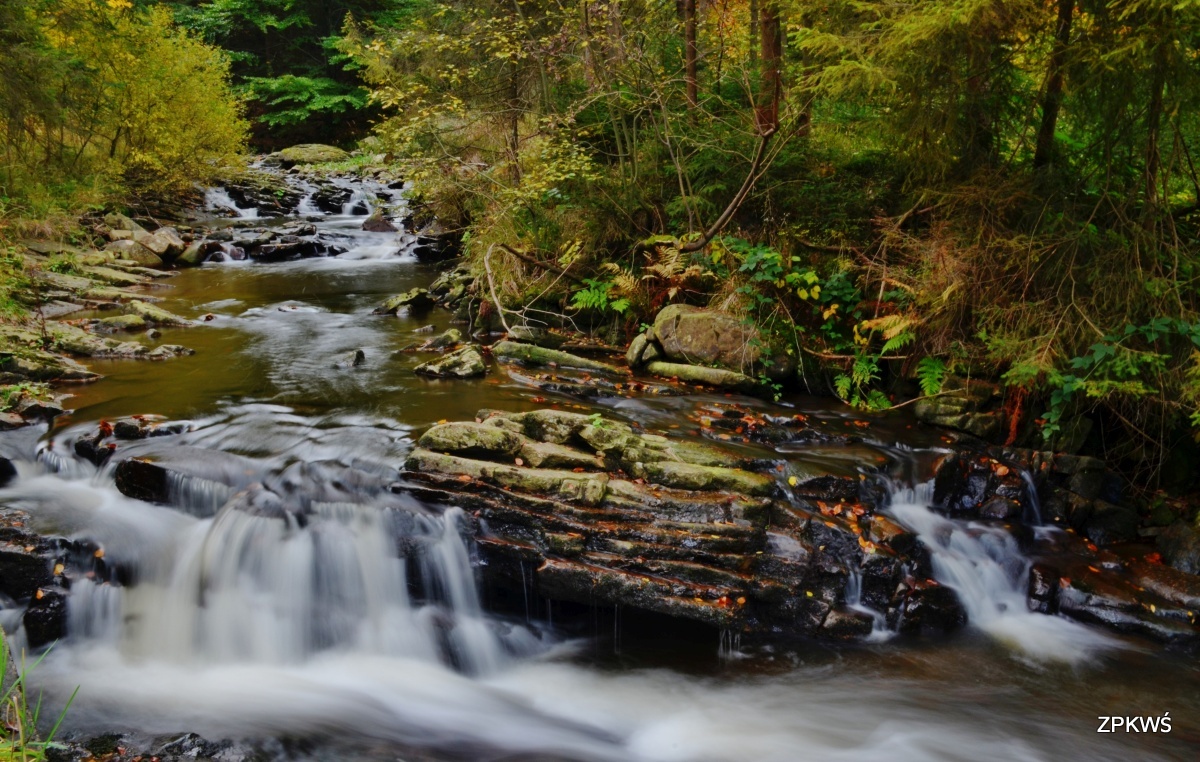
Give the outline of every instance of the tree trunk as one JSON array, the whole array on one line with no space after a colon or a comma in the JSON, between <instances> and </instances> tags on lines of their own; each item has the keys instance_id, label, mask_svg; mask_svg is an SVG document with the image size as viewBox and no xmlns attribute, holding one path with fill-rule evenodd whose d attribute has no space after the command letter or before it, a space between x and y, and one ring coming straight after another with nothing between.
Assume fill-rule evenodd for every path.
<instances>
[{"instance_id":1,"label":"tree trunk","mask_svg":"<svg viewBox=\"0 0 1200 762\"><path fill-rule=\"evenodd\" d=\"M779 125L779 108L782 95L782 77L781 70L782 48L782 35L778 7L776 3L770 0L761 7L760 17L761 41L760 45L761 61L761 88L756 116L757 125L760 134L770 134L777 130Z\"/></svg>"},{"instance_id":2,"label":"tree trunk","mask_svg":"<svg viewBox=\"0 0 1200 762\"><path fill-rule=\"evenodd\" d=\"M690 108L695 109L698 104L697 63L697 0L684 0L683 4L685 35L685 75L687 99Z\"/></svg>"},{"instance_id":3,"label":"tree trunk","mask_svg":"<svg viewBox=\"0 0 1200 762\"><path fill-rule=\"evenodd\" d=\"M1053 160L1054 138L1063 97L1064 72L1072 27L1075 0L1058 0L1058 8L1055 43L1048 65L1048 76L1042 107L1042 117L1037 137L1034 159L1034 169L1041 169L1049 165Z\"/></svg>"},{"instance_id":4,"label":"tree trunk","mask_svg":"<svg viewBox=\"0 0 1200 762\"><path fill-rule=\"evenodd\" d=\"M752 65L757 65L758 58L759 36L759 20L760 16L759 7L759 0L749 0L749 59Z\"/></svg>"},{"instance_id":5,"label":"tree trunk","mask_svg":"<svg viewBox=\"0 0 1200 762\"><path fill-rule=\"evenodd\" d=\"M1165 41L1160 42L1155 51L1151 90L1151 99L1148 107L1146 125L1147 130L1144 181L1145 193L1145 212L1148 218L1152 217L1158 206L1158 178L1160 166L1160 138L1162 117L1164 109L1164 97L1166 74L1168 64L1166 51L1169 42Z\"/></svg>"}]
</instances>

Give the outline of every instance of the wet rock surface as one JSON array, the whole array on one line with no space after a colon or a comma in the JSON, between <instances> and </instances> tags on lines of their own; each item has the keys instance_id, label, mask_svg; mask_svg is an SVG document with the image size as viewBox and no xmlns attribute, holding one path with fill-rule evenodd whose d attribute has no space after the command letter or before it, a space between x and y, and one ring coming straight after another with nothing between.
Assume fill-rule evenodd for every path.
<instances>
[{"instance_id":1,"label":"wet rock surface","mask_svg":"<svg viewBox=\"0 0 1200 762\"><path fill-rule=\"evenodd\" d=\"M610 419L555 410L513 413L484 410L475 422L444 423L427 430L406 462L402 489L424 499L461 505L472 510L480 528L475 540L486 559L485 572L492 584L506 585L530 573L539 596L588 604L616 604L727 629L763 635L809 635L839 640L867 635L873 625L846 604L845 591L851 574L861 575L870 600L908 631L930 632L960 627L965 619L952 591L925 593L937 583L912 577L929 570L918 545L903 531L873 535L873 507L857 501L859 479L830 476L787 484L780 463L752 459L702 442L671 439ZM831 504L824 496L841 495Z\"/></svg>"}]
</instances>

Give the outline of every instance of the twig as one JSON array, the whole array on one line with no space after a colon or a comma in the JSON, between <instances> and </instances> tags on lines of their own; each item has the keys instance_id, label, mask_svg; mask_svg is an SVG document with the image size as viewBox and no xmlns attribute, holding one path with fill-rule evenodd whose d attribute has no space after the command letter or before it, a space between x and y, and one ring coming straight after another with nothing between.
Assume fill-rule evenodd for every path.
<instances>
[{"instance_id":1,"label":"twig","mask_svg":"<svg viewBox=\"0 0 1200 762\"><path fill-rule=\"evenodd\" d=\"M586 286L582 279L568 273L565 269L561 268L554 264L540 261L503 243L497 245L505 251L523 261L534 266L554 272L581 286Z\"/></svg>"},{"instance_id":2,"label":"twig","mask_svg":"<svg viewBox=\"0 0 1200 762\"><path fill-rule=\"evenodd\" d=\"M492 272L490 265L490 256L495 245L496 244L492 244L485 253L484 262L489 288L494 305L495 304L499 318L507 333L511 334L512 330L505 319L504 314L505 310L501 304L497 296L494 284Z\"/></svg>"}]
</instances>

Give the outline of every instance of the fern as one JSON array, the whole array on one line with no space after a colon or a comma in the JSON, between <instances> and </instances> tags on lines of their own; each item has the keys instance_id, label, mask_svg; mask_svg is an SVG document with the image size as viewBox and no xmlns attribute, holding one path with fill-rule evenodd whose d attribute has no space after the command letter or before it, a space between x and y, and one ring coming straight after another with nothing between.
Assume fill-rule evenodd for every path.
<instances>
[{"instance_id":1,"label":"fern","mask_svg":"<svg viewBox=\"0 0 1200 762\"><path fill-rule=\"evenodd\" d=\"M917 377L923 395L932 396L941 392L945 379L947 369L943 359L932 357L925 357L920 360L917 367Z\"/></svg>"}]
</instances>

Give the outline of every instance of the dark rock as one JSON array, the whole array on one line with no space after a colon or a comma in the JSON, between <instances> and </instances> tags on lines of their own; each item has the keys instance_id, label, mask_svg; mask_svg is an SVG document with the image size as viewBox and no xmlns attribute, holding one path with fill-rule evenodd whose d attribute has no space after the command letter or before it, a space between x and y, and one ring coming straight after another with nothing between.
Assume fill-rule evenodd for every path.
<instances>
[{"instance_id":1,"label":"dark rock","mask_svg":"<svg viewBox=\"0 0 1200 762\"><path fill-rule=\"evenodd\" d=\"M22 619L29 647L35 649L66 636L67 602L66 593L59 588L40 588L34 595L27 608Z\"/></svg>"},{"instance_id":2,"label":"dark rock","mask_svg":"<svg viewBox=\"0 0 1200 762\"><path fill-rule=\"evenodd\" d=\"M1117 542L1136 540L1139 520L1136 513L1133 509L1113 504L1103 500L1096 500L1081 527L1078 527L1083 534L1098 545L1106 545Z\"/></svg>"},{"instance_id":3,"label":"dark rock","mask_svg":"<svg viewBox=\"0 0 1200 762\"><path fill-rule=\"evenodd\" d=\"M11 599L22 600L33 597L37 589L50 585L52 581L50 562L35 546L30 552L23 547L0 548L0 592Z\"/></svg>"},{"instance_id":4,"label":"dark rock","mask_svg":"<svg viewBox=\"0 0 1200 762\"><path fill-rule=\"evenodd\" d=\"M1042 563L1036 563L1030 568L1028 580L1028 606L1031 611L1047 614L1058 613L1058 598L1060 574L1057 569Z\"/></svg>"},{"instance_id":5,"label":"dark rock","mask_svg":"<svg viewBox=\"0 0 1200 762\"><path fill-rule=\"evenodd\" d=\"M118 464L114 474L115 484L118 490L128 497L154 503L166 503L169 499L169 477L167 469L157 464L140 459L125 459Z\"/></svg>"},{"instance_id":6,"label":"dark rock","mask_svg":"<svg viewBox=\"0 0 1200 762\"><path fill-rule=\"evenodd\" d=\"M839 640L859 640L870 635L874 627L874 618L868 613L855 610L835 609L829 611L821 626L823 636Z\"/></svg>"},{"instance_id":7,"label":"dark rock","mask_svg":"<svg viewBox=\"0 0 1200 762\"><path fill-rule=\"evenodd\" d=\"M1200 532L1193 527L1181 521L1174 524L1158 535L1157 544L1165 563L1174 568L1189 574L1200 575Z\"/></svg>"},{"instance_id":8,"label":"dark rock","mask_svg":"<svg viewBox=\"0 0 1200 762\"><path fill-rule=\"evenodd\" d=\"M73 447L76 454L80 457L98 466L102 465L109 459L116 448L115 444L102 442L106 434L101 433L94 435L81 435L74 443Z\"/></svg>"},{"instance_id":9,"label":"dark rock","mask_svg":"<svg viewBox=\"0 0 1200 762\"><path fill-rule=\"evenodd\" d=\"M369 232L397 232L397 228L389 221L385 218L381 209L377 209L363 222L362 229Z\"/></svg>"},{"instance_id":10,"label":"dark rock","mask_svg":"<svg viewBox=\"0 0 1200 762\"><path fill-rule=\"evenodd\" d=\"M0 488L6 487L17 478L17 471L15 466L12 461L4 457L0 457Z\"/></svg>"},{"instance_id":11,"label":"dark rock","mask_svg":"<svg viewBox=\"0 0 1200 762\"><path fill-rule=\"evenodd\" d=\"M903 595L901 604L895 609L889 612L889 624L902 634L940 634L950 632L965 626L967 619L966 613L953 590L949 588L936 585L908 589Z\"/></svg>"}]
</instances>

